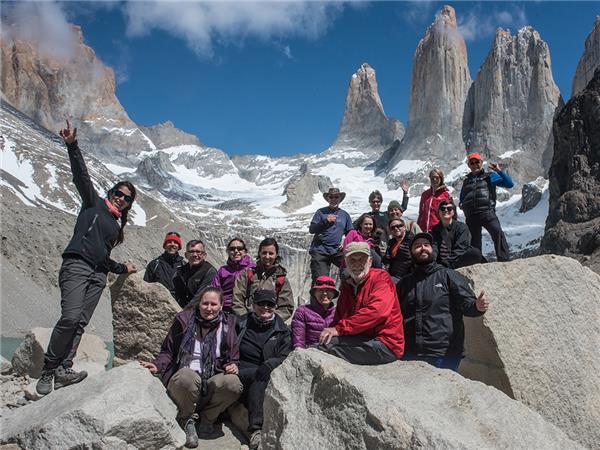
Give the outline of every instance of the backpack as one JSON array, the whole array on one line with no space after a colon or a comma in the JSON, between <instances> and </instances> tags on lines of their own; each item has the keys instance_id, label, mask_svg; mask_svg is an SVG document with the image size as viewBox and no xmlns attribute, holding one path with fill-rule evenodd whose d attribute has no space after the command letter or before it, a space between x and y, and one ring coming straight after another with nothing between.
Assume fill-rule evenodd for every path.
<instances>
[{"instance_id":1,"label":"backpack","mask_svg":"<svg viewBox=\"0 0 600 450\"><path fill-rule=\"evenodd\" d=\"M251 268L247 272L247 276L246 299L246 305L250 307L250 291L252 283L253 278L255 273ZM279 295L281 291L286 278L285 275L279 275L276 277L275 292L277 300L279 299Z\"/></svg>"}]
</instances>

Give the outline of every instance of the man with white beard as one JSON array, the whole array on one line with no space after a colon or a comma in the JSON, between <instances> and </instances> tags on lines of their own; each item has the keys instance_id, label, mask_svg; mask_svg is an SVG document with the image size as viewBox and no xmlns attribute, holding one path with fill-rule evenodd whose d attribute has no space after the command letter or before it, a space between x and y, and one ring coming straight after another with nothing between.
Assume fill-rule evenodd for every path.
<instances>
[{"instance_id":1,"label":"man with white beard","mask_svg":"<svg viewBox=\"0 0 600 450\"><path fill-rule=\"evenodd\" d=\"M320 336L320 349L354 364L369 365L386 364L401 358L404 350L403 321L394 284L389 274L383 270L371 267L371 252L367 242L354 242L347 245L344 256L347 268L342 273L341 291L337 304L332 326L323 330Z\"/></svg>"}]
</instances>

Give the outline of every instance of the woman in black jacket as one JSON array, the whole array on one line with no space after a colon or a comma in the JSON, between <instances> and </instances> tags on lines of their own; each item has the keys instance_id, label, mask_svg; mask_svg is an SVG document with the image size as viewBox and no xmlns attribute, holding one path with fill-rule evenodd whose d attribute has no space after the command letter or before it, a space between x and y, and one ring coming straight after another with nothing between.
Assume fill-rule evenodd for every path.
<instances>
[{"instance_id":1,"label":"woman in black jacket","mask_svg":"<svg viewBox=\"0 0 600 450\"><path fill-rule=\"evenodd\" d=\"M253 296L252 312L241 317L236 325L240 343L239 348L240 354L238 375L244 387L242 399L248 410L249 431L251 434L249 448L254 450L260 446L261 436L261 430L263 423L263 405L266 388L269 382L271 371L280 365L292 350L292 343L291 332L279 315L275 314L277 302L275 293L271 290L257 290Z\"/></svg>"},{"instance_id":2,"label":"woman in black jacket","mask_svg":"<svg viewBox=\"0 0 600 450\"><path fill-rule=\"evenodd\" d=\"M59 284L61 291L61 316L52 333L45 356L42 375L36 386L37 393L44 395L55 389L82 381L87 375L86 371L76 372L72 369L73 361L85 327L89 322L106 284L107 273L111 272L119 274L136 272L135 267L131 264L121 264L110 259L111 250L117 245L123 242L124 236L123 230L127 222L128 213L136 196L135 187L128 181L120 181L108 191L107 198L100 197L94 187L76 140L76 127L72 132L67 120L67 127L59 132L67 146L74 183L82 199L82 206L77 218L73 235L62 256L63 261L59 274Z\"/></svg>"},{"instance_id":3,"label":"woman in black jacket","mask_svg":"<svg viewBox=\"0 0 600 450\"><path fill-rule=\"evenodd\" d=\"M391 238L387 244L386 252L383 258L383 263L395 284L399 282L403 276L410 272L412 265L412 261L410 253L410 247L414 234L407 229L405 221L401 218L395 218L389 220L388 227Z\"/></svg>"}]
</instances>

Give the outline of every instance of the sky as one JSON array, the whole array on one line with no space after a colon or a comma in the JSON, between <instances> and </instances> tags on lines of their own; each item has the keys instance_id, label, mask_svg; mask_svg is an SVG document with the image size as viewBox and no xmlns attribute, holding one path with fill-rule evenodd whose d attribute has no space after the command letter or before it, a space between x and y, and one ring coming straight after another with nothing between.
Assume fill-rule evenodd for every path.
<instances>
[{"instance_id":1,"label":"sky","mask_svg":"<svg viewBox=\"0 0 600 450\"><path fill-rule=\"evenodd\" d=\"M117 96L131 118L138 124L149 125L171 120L178 128L196 135L205 144L223 149L229 154L264 154L279 156L323 151L334 141L343 115L345 97L350 77L365 61L375 69L381 98L386 114L406 124L413 55L419 41L443 4L439 2L320 2L313 1L277 2L54 2L19 2L15 8L27 8L27 23L51 43L53 34L60 35L68 22L82 26L85 43L92 47L103 62L115 69ZM575 70L596 15L600 15L600 2L447 2L456 9L460 32L466 40L471 76L473 80L490 49L496 27L508 28L514 33L524 25L532 25L550 47L553 75L564 99L568 99ZM36 14L40 15L38 23L31 18Z\"/></svg>"}]
</instances>

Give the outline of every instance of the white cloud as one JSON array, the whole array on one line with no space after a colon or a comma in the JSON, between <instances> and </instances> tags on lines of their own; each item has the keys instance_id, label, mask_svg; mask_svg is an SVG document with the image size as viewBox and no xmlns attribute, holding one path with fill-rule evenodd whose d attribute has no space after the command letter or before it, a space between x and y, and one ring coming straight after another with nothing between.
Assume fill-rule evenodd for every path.
<instances>
[{"instance_id":1,"label":"white cloud","mask_svg":"<svg viewBox=\"0 0 600 450\"><path fill-rule=\"evenodd\" d=\"M297 37L315 39L323 35L344 7L342 2L290 1L279 1L263 2L245 1L231 2L222 0L209 2L164 1L142 2L132 2L124 4L123 10L128 22L128 34L132 36L142 36L156 29L162 30L182 39L198 55L204 57L213 57L215 44L240 44L247 38L252 37L267 41L271 39Z\"/></svg>"},{"instance_id":2,"label":"white cloud","mask_svg":"<svg viewBox=\"0 0 600 450\"><path fill-rule=\"evenodd\" d=\"M465 15L458 17L458 28L465 41L473 41L479 39L486 38L494 34L495 30L499 27L511 28L516 30L526 25L528 21L525 10L517 5L512 5L507 9L497 10L499 9L486 10L482 10L481 5L478 5Z\"/></svg>"}]
</instances>

